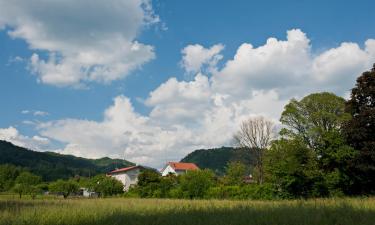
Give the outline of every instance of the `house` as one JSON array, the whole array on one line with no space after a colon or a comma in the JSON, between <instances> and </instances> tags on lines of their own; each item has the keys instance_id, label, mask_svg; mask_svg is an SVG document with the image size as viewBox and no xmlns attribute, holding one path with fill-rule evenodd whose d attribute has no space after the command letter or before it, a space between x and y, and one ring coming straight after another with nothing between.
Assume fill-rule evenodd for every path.
<instances>
[{"instance_id":1,"label":"house","mask_svg":"<svg viewBox=\"0 0 375 225\"><path fill-rule=\"evenodd\" d=\"M108 173L107 175L112 177L118 180L123 183L124 187L124 191L128 191L130 187L136 185L138 181L138 176L142 170L144 168L140 166L132 166L130 167L122 168L114 170Z\"/></svg>"},{"instance_id":2,"label":"house","mask_svg":"<svg viewBox=\"0 0 375 225\"><path fill-rule=\"evenodd\" d=\"M199 168L196 164L192 163L173 162L172 162L168 162L165 166L161 171L162 176L166 176L169 174L177 174L175 175L185 174L187 171L198 170Z\"/></svg>"}]
</instances>

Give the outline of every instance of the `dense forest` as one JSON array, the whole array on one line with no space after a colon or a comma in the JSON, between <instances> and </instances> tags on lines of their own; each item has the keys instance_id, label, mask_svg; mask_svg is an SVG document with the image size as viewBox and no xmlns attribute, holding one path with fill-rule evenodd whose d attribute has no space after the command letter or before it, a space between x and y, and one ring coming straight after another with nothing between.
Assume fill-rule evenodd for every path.
<instances>
[{"instance_id":1,"label":"dense forest","mask_svg":"<svg viewBox=\"0 0 375 225\"><path fill-rule=\"evenodd\" d=\"M89 159L67 155L60 154L52 152L40 152L34 151L13 145L14 144L4 141L0 141L0 164L11 164L25 169L41 177L46 181L51 181L59 179L67 179L76 176L76 175L88 177L102 173L106 173L116 168L127 167L135 164L128 161L120 159L111 159L106 157L98 159Z\"/></svg>"}]
</instances>

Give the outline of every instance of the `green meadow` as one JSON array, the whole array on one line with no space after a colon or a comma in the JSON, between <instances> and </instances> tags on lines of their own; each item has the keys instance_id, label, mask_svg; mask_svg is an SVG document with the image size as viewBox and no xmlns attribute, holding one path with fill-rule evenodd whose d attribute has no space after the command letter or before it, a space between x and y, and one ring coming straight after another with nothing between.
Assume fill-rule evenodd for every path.
<instances>
[{"instance_id":1,"label":"green meadow","mask_svg":"<svg viewBox=\"0 0 375 225\"><path fill-rule=\"evenodd\" d=\"M375 198L351 198L329 199L295 200L265 201L256 201L206 200L152 199L110 198L86 199L28 199L20 200L14 197L3 197L0 201L0 225L18 224L69 225L121 224L128 225L161 224L165 225L179 224L194 225L201 224L208 225L229 224L264 225L358 225L375 225Z\"/></svg>"}]
</instances>

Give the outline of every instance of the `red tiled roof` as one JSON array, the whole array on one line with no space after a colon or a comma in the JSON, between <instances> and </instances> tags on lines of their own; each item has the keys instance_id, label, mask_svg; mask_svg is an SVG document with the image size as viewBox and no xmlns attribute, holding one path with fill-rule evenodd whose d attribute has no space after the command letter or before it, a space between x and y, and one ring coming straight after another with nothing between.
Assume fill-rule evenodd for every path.
<instances>
[{"instance_id":1,"label":"red tiled roof","mask_svg":"<svg viewBox=\"0 0 375 225\"><path fill-rule=\"evenodd\" d=\"M195 164L193 163L188 163L174 162L170 162L168 163L173 169L178 170L196 170L200 168Z\"/></svg>"},{"instance_id":2,"label":"red tiled roof","mask_svg":"<svg viewBox=\"0 0 375 225\"><path fill-rule=\"evenodd\" d=\"M139 166L132 166L130 167L122 168L114 170L108 173L109 174L117 173L122 172L128 171L134 169L139 168Z\"/></svg>"}]
</instances>

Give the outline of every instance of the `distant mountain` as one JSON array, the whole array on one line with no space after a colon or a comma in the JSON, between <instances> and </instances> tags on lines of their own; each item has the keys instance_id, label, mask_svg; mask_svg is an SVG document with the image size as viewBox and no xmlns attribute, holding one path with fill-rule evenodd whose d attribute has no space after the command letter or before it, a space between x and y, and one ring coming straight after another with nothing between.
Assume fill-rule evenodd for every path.
<instances>
[{"instance_id":1,"label":"distant mountain","mask_svg":"<svg viewBox=\"0 0 375 225\"><path fill-rule=\"evenodd\" d=\"M106 173L117 168L125 167L135 165L134 163L120 159L112 159L107 157L98 159L89 159L51 152L39 152L16 146L11 143L4 141L0 141L0 164L11 164L25 168L38 175L42 176L44 180L49 181L59 179L66 179L77 175L82 176L93 176L100 173Z\"/></svg>"},{"instance_id":2,"label":"distant mountain","mask_svg":"<svg viewBox=\"0 0 375 225\"><path fill-rule=\"evenodd\" d=\"M190 162L195 163L199 168L203 169L207 168L212 170L219 175L224 175L227 164L232 161L237 161L241 162L250 167L254 166L254 157L252 157L252 153L247 149L242 148L224 147L219 148L211 149L204 149L196 150L189 154L180 161L183 162Z\"/></svg>"}]
</instances>

